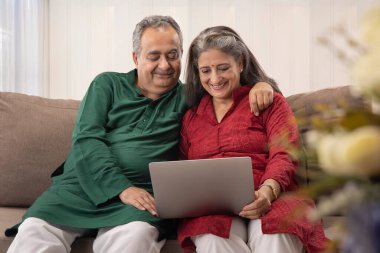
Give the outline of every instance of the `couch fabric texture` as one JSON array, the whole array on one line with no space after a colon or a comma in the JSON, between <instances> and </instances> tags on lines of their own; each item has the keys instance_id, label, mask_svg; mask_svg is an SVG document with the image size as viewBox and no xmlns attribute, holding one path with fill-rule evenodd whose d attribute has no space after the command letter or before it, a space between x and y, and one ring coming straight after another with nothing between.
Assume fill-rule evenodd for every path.
<instances>
[{"instance_id":1,"label":"couch fabric texture","mask_svg":"<svg viewBox=\"0 0 380 253\"><path fill-rule=\"evenodd\" d=\"M71 135L80 101L74 100L52 99L7 92L0 92L0 206L0 253L5 252L13 239L4 236L4 229L19 222L26 209L50 184L50 174L66 159L71 143ZM368 107L364 101L350 95L348 86L340 87L293 95L286 98L297 118L312 117L318 113L314 107L318 104L327 104L331 106L342 104L352 107ZM81 238L73 244L72 252L92 252L92 238ZM168 240L161 253L172 253L181 252L176 240ZM303 184L310 181L307 161L305 159L303 168L299 170L299 178ZM311 128L308 124L299 129L303 135ZM306 152L308 147L303 147Z\"/></svg>"}]
</instances>

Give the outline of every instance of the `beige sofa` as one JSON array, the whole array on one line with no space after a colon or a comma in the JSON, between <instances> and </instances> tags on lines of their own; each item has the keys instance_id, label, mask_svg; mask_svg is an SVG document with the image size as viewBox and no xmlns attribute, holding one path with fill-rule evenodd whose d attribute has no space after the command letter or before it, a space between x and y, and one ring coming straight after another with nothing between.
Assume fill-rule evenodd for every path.
<instances>
[{"instance_id":1,"label":"beige sofa","mask_svg":"<svg viewBox=\"0 0 380 253\"><path fill-rule=\"evenodd\" d=\"M50 175L56 167L60 165L67 155L70 146L71 134L78 107L80 102L75 100L50 99L14 93L0 92L0 253L5 252L13 239L4 236L4 229L19 221L26 209L50 184ZM309 117L316 113L313 104L335 104L343 99L351 106L367 106L362 100L350 96L348 86L301 94L293 95L287 98L296 116ZM81 253L92 252L91 244L93 238L81 238L73 244L72 252ZM162 253L172 253L181 252L176 240L168 240L163 249ZM307 161L303 161L305 168L299 170L300 179L304 185L310 181L309 175L312 168L308 166ZM331 220L325 219L325 225L328 236L333 237L328 229ZM304 126L300 131L304 134L310 126Z\"/></svg>"}]
</instances>

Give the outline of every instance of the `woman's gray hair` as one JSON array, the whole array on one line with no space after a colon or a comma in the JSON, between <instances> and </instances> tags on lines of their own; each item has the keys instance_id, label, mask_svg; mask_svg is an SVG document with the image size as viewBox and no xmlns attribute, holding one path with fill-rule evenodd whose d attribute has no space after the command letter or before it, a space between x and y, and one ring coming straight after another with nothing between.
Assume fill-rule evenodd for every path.
<instances>
[{"instance_id":1,"label":"woman's gray hair","mask_svg":"<svg viewBox=\"0 0 380 253\"><path fill-rule=\"evenodd\" d=\"M144 19L137 24L133 33L133 51L139 56L141 52L141 38L144 31L148 28L153 28L166 27L171 26L177 33L179 37L180 41L180 47L182 51L183 49L183 38L181 30L179 25L178 24L172 17L168 16L153 15L151 16L145 17Z\"/></svg>"},{"instance_id":2,"label":"woman's gray hair","mask_svg":"<svg viewBox=\"0 0 380 253\"><path fill-rule=\"evenodd\" d=\"M201 98L206 92L201 84L198 67L198 61L200 54L209 49L217 49L233 57L238 62L242 59L243 69L240 76L240 81L241 85L245 85L250 84L254 85L258 82L263 81L269 83L275 91L279 91L276 82L265 74L265 73L252 53L239 35L232 29L225 26L215 26L203 30L193 41L190 46L188 55L185 78L185 88L186 100L189 106L193 107L197 106Z\"/></svg>"}]
</instances>

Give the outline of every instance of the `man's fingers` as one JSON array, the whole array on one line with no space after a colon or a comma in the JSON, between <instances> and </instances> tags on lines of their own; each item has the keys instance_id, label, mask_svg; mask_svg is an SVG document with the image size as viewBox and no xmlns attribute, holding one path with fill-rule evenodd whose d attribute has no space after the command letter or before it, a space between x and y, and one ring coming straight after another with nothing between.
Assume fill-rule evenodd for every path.
<instances>
[{"instance_id":1,"label":"man's fingers","mask_svg":"<svg viewBox=\"0 0 380 253\"><path fill-rule=\"evenodd\" d=\"M269 101L268 106L273 103L274 96L273 95L273 91L270 91L270 93L269 91L267 95L268 99L268 103Z\"/></svg>"},{"instance_id":2,"label":"man's fingers","mask_svg":"<svg viewBox=\"0 0 380 253\"><path fill-rule=\"evenodd\" d=\"M156 205L156 203L154 197L150 194L148 194L148 197L153 204Z\"/></svg>"},{"instance_id":3,"label":"man's fingers","mask_svg":"<svg viewBox=\"0 0 380 253\"><path fill-rule=\"evenodd\" d=\"M266 108L271 104L270 99L271 97L268 93L264 95L263 98L263 108Z\"/></svg>"},{"instance_id":4,"label":"man's fingers","mask_svg":"<svg viewBox=\"0 0 380 253\"><path fill-rule=\"evenodd\" d=\"M154 199L150 197L150 194L149 196L145 196L144 199L144 206L148 211L154 215L158 214L157 213L157 212Z\"/></svg>"},{"instance_id":5,"label":"man's fingers","mask_svg":"<svg viewBox=\"0 0 380 253\"><path fill-rule=\"evenodd\" d=\"M119 196L122 202L126 204L129 204L135 207L140 210L146 210L150 212L153 215L157 216L157 213L155 201L152 195L145 190L140 188L134 187L130 187L123 191Z\"/></svg>"},{"instance_id":6,"label":"man's fingers","mask_svg":"<svg viewBox=\"0 0 380 253\"><path fill-rule=\"evenodd\" d=\"M131 204L135 207L140 210L146 210L143 204L139 202L136 198Z\"/></svg>"},{"instance_id":7,"label":"man's fingers","mask_svg":"<svg viewBox=\"0 0 380 253\"><path fill-rule=\"evenodd\" d=\"M157 216L157 212L155 206L151 204L153 203L147 201L143 198L138 198L140 199L135 199L131 204L138 209L143 211L147 210L150 213L155 216Z\"/></svg>"},{"instance_id":8,"label":"man's fingers","mask_svg":"<svg viewBox=\"0 0 380 253\"><path fill-rule=\"evenodd\" d=\"M260 111L258 106L257 104L257 100L256 96L251 96L250 102L251 112L252 112L257 116L258 116Z\"/></svg>"},{"instance_id":9,"label":"man's fingers","mask_svg":"<svg viewBox=\"0 0 380 253\"><path fill-rule=\"evenodd\" d=\"M265 108L264 105L264 92L262 91L257 91L256 97L257 105L260 111Z\"/></svg>"}]
</instances>

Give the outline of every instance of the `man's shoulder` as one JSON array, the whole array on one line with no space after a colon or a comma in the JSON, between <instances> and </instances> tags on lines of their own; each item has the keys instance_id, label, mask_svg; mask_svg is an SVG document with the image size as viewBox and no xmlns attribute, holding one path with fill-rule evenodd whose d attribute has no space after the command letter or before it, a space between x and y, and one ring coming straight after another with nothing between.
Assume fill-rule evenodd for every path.
<instances>
[{"instance_id":1,"label":"man's shoulder","mask_svg":"<svg viewBox=\"0 0 380 253\"><path fill-rule=\"evenodd\" d=\"M94 81L98 81L109 80L120 79L122 78L133 77L134 79L135 75L134 70L131 71L126 73L116 72L109 71L105 72L103 72L97 75L94 79Z\"/></svg>"},{"instance_id":2,"label":"man's shoulder","mask_svg":"<svg viewBox=\"0 0 380 253\"><path fill-rule=\"evenodd\" d=\"M133 84L135 80L135 71L133 70L131 71L126 73L116 72L106 71L108 72L103 72L97 75L93 80L91 86L94 86L104 88L109 88L113 89L113 87L120 86L120 82L126 85L130 83L131 84Z\"/></svg>"}]
</instances>

